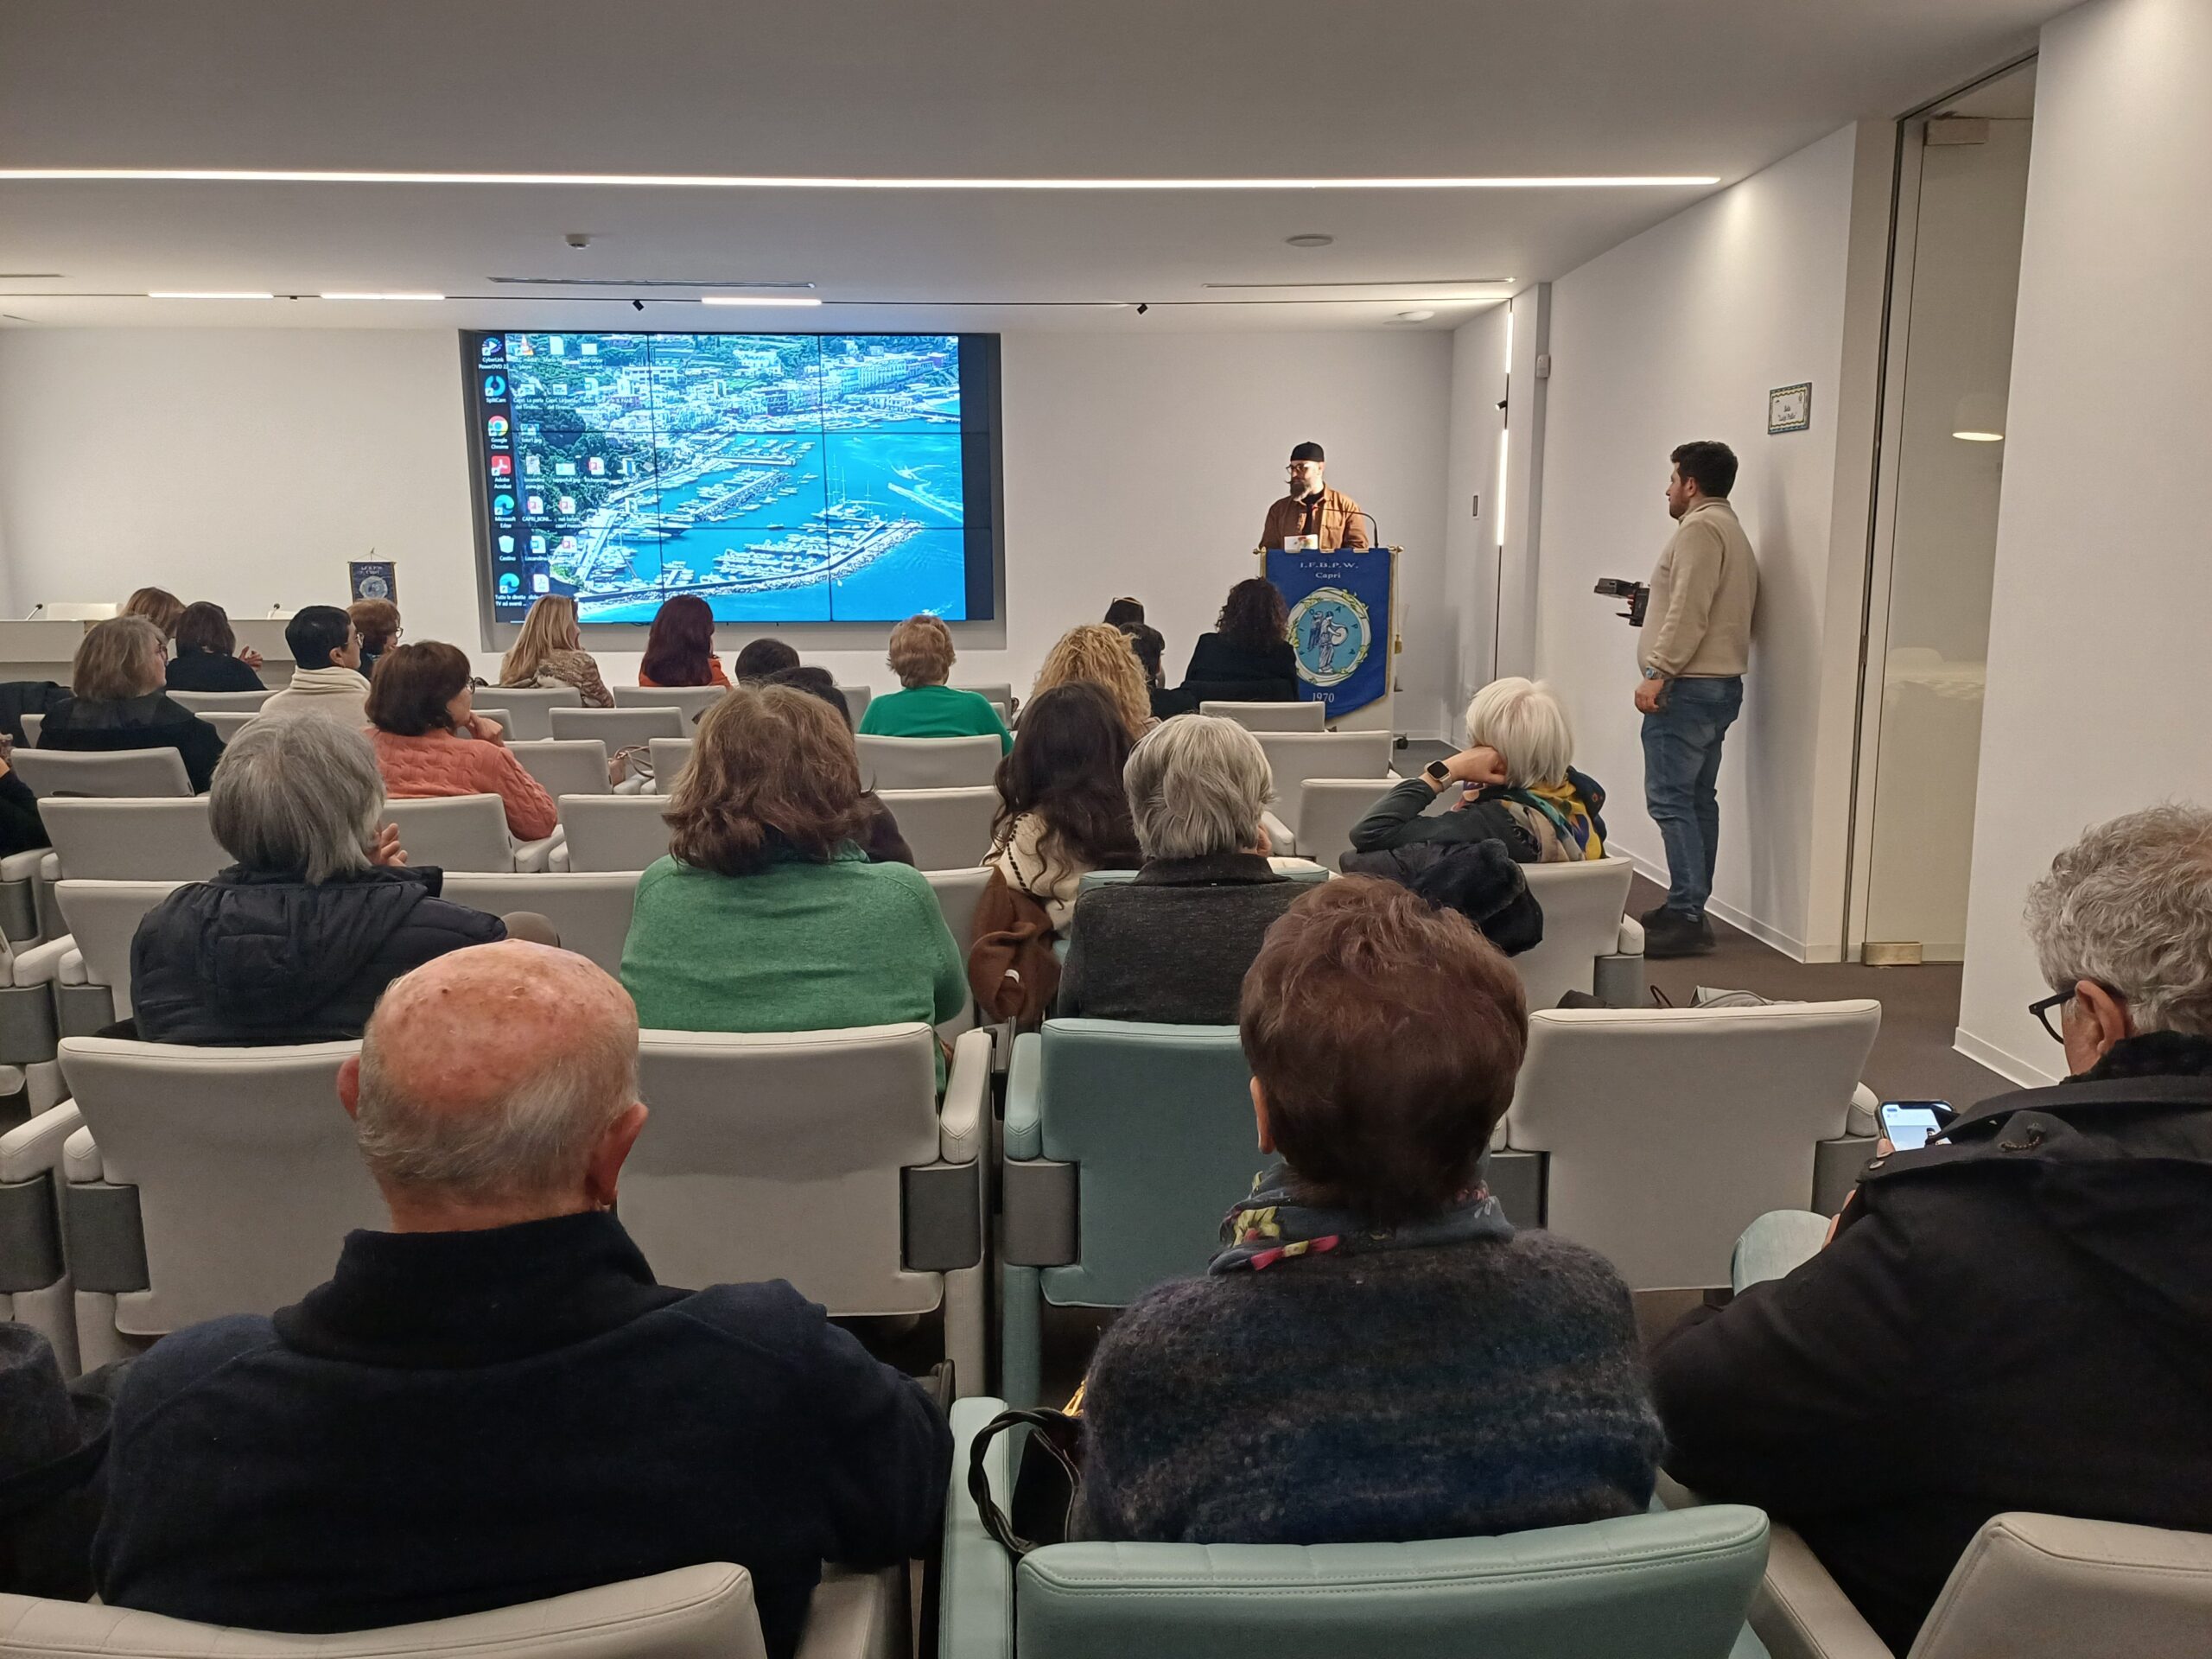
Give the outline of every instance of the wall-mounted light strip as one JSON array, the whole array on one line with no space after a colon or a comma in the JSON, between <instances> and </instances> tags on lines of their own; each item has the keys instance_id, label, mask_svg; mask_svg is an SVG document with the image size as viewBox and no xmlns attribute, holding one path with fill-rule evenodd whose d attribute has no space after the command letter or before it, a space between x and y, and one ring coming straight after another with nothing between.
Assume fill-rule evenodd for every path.
<instances>
[{"instance_id":1,"label":"wall-mounted light strip","mask_svg":"<svg viewBox=\"0 0 2212 1659\"><path fill-rule=\"evenodd\" d=\"M443 294L423 292L326 292L319 296L321 300L335 302L442 302L447 297Z\"/></svg>"},{"instance_id":2,"label":"wall-mounted light strip","mask_svg":"<svg viewBox=\"0 0 2212 1659\"><path fill-rule=\"evenodd\" d=\"M820 298L810 296L782 296L724 295L701 296L700 303L712 306L801 308L816 308L823 303Z\"/></svg>"},{"instance_id":3,"label":"wall-mounted light strip","mask_svg":"<svg viewBox=\"0 0 2212 1659\"><path fill-rule=\"evenodd\" d=\"M159 300L232 301L270 301L276 296L271 292L261 291L150 291L144 297Z\"/></svg>"},{"instance_id":4,"label":"wall-mounted light strip","mask_svg":"<svg viewBox=\"0 0 2212 1659\"><path fill-rule=\"evenodd\" d=\"M1211 192L1686 188L1717 185L1718 175L1585 175L1357 177L1097 178L811 176L233 168L0 168L0 181L106 181L440 185L695 189L930 191Z\"/></svg>"}]
</instances>

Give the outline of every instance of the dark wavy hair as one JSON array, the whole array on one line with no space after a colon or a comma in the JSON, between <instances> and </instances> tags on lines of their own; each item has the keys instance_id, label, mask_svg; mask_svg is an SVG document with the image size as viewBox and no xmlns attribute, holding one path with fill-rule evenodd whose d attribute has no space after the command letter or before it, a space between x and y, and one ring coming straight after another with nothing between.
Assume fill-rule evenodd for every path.
<instances>
[{"instance_id":1,"label":"dark wavy hair","mask_svg":"<svg viewBox=\"0 0 2212 1659\"><path fill-rule=\"evenodd\" d=\"M659 687L702 686L715 683L711 664L714 655L714 618L706 601L694 594L679 594L666 601L654 615L640 663L640 673Z\"/></svg>"},{"instance_id":2,"label":"dark wavy hair","mask_svg":"<svg viewBox=\"0 0 2212 1659\"><path fill-rule=\"evenodd\" d=\"M1094 683L1068 682L1038 695L1022 711L1014 747L1000 764L995 778L1001 804L994 824L994 837L1004 837L1021 813L1036 813L1046 825L1046 841L1067 860L1090 868L1135 868L1141 861L1122 777L1132 745L1113 697Z\"/></svg>"},{"instance_id":3,"label":"dark wavy hair","mask_svg":"<svg viewBox=\"0 0 2212 1659\"><path fill-rule=\"evenodd\" d=\"M1217 631L1227 644L1246 651L1259 652L1287 639L1287 606L1281 591L1264 577L1253 577L1238 582L1230 590L1217 621Z\"/></svg>"}]
</instances>

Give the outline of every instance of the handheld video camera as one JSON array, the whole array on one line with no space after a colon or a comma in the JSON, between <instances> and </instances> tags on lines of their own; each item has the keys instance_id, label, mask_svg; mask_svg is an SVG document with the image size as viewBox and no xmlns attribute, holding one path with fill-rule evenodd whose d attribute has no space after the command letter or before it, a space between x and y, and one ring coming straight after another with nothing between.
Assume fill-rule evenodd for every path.
<instances>
[{"instance_id":1,"label":"handheld video camera","mask_svg":"<svg viewBox=\"0 0 2212 1659\"><path fill-rule=\"evenodd\" d=\"M1598 582L1593 591L1601 595L1625 599L1629 601L1629 608L1618 614L1636 627L1643 626L1650 590L1649 584L1615 578L1604 578Z\"/></svg>"}]
</instances>

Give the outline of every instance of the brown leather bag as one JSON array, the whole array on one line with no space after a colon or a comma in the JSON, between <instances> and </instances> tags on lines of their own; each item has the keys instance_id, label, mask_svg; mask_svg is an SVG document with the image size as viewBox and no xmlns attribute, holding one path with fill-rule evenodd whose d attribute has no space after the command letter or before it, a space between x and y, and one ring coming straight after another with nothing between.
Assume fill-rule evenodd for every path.
<instances>
[{"instance_id":1,"label":"brown leather bag","mask_svg":"<svg viewBox=\"0 0 2212 1659\"><path fill-rule=\"evenodd\" d=\"M1018 1030L1035 1029L1049 1011L1059 983L1060 966L1052 949L1055 935L1044 908L1027 894L1008 886L1000 870L994 868L976 910L968 970L970 987L981 1019L992 1022L1013 1020Z\"/></svg>"}]
</instances>

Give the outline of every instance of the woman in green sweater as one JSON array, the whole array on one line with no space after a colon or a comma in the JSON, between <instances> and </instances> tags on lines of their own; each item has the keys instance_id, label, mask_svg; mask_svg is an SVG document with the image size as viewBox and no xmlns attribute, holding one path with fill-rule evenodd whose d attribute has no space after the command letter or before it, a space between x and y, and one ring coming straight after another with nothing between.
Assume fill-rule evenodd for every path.
<instances>
[{"instance_id":1,"label":"woman in green sweater","mask_svg":"<svg viewBox=\"0 0 2212 1659\"><path fill-rule=\"evenodd\" d=\"M903 737L998 736L1004 753L1011 750L1014 741L992 703L976 693L950 688L946 683L956 654L948 626L938 618L925 612L895 626L888 642L887 664L899 677L903 690L869 699L857 729L865 734Z\"/></svg>"},{"instance_id":2,"label":"woman in green sweater","mask_svg":"<svg viewBox=\"0 0 2212 1659\"><path fill-rule=\"evenodd\" d=\"M740 685L700 721L691 760L677 779L668 810L671 852L640 877L620 976L636 1002L640 1023L648 1028L753 1033L831 1029L918 1020L935 1026L959 1014L968 995L964 962L925 878L906 865L870 863L856 841L869 820L851 734L829 705L791 687Z\"/></svg>"}]
</instances>

